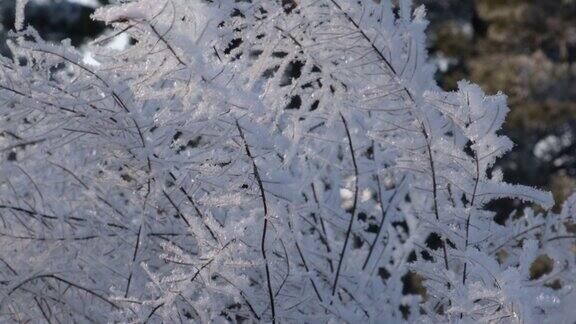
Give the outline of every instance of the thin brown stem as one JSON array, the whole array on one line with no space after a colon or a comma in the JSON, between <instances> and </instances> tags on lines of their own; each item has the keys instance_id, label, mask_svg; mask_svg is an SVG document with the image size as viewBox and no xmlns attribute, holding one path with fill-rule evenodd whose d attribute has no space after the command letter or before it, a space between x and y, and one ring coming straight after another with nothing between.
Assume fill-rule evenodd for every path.
<instances>
[{"instance_id":1,"label":"thin brown stem","mask_svg":"<svg viewBox=\"0 0 576 324\"><path fill-rule=\"evenodd\" d=\"M29 278L23 281L11 289L7 294L10 295L27 283L37 279L48 278L54 279L61 282L68 284L70 286L86 292L90 294L103 301L111 306L116 309L120 309L120 307L106 298L104 296L93 291L92 290L77 284L60 277L53 274L45 274L41 275L37 275Z\"/></svg>"},{"instance_id":2,"label":"thin brown stem","mask_svg":"<svg viewBox=\"0 0 576 324\"><path fill-rule=\"evenodd\" d=\"M245 136L243 131L239 123L236 119L236 125L239 132L241 138L243 142L246 153L250 159L252 164L254 177L255 177L259 188L263 206L264 210L264 220L262 233L261 240L261 250L262 256L265 262L265 269L267 281L267 285L272 315L272 322L275 323L276 319L274 296L272 288L271 279L268 260L266 250L266 239L268 224L268 209L265 192L263 185L263 182L261 178L253 156L251 152Z\"/></svg>"},{"instance_id":3,"label":"thin brown stem","mask_svg":"<svg viewBox=\"0 0 576 324\"><path fill-rule=\"evenodd\" d=\"M340 116L345 128L346 134L354 168L355 180L354 196L352 208L350 212L351 216L346 233L346 235L343 247L341 251L338 264L334 281L332 288L332 296L334 296L337 288L338 282L340 275L341 268L345 257L346 250L352 230L353 223L356 216L356 212L358 200L359 186L359 172L354 151L352 139L349 129L348 124L344 116L340 112Z\"/></svg>"}]
</instances>

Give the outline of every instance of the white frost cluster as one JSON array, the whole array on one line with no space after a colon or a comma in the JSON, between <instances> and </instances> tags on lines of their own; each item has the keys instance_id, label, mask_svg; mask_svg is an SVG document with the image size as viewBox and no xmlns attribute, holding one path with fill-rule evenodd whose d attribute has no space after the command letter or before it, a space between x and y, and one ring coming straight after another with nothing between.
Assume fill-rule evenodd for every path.
<instances>
[{"instance_id":1,"label":"white frost cluster","mask_svg":"<svg viewBox=\"0 0 576 324\"><path fill-rule=\"evenodd\" d=\"M499 132L508 111L504 95L486 95L478 86L462 81L457 92L444 92L436 85L425 47L425 10L404 0L396 7L389 0L137 0L98 9L94 15L112 28L88 47L89 58L68 44L46 44L31 27L11 34L12 58L0 58L0 321L163 323L194 322L352 322L363 323L434 322L475 322L564 323L576 317L575 195L565 202L561 213L550 212L554 204L550 193L524 186L504 183L494 161L511 149L513 143ZM517 199L532 207L498 218L491 205L499 199ZM130 41L130 47L113 46L119 37Z\"/></svg>"},{"instance_id":2,"label":"white frost cluster","mask_svg":"<svg viewBox=\"0 0 576 324\"><path fill-rule=\"evenodd\" d=\"M20 30L24 27L25 17L25 8L28 2L28 0L16 0L15 17L15 23L14 27L16 30Z\"/></svg>"}]
</instances>

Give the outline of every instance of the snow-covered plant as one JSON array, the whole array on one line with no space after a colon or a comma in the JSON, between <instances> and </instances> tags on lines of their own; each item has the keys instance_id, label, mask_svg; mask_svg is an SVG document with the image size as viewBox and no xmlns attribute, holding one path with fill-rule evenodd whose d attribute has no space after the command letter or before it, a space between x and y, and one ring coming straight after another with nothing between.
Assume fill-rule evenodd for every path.
<instances>
[{"instance_id":1,"label":"snow-covered plant","mask_svg":"<svg viewBox=\"0 0 576 324\"><path fill-rule=\"evenodd\" d=\"M566 322L575 316L575 236L576 194L566 202L560 215L545 211L553 206L551 195L532 188L504 183L493 163L513 146L499 131L507 112L504 95L486 96L479 87L462 81L457 92L443 92L435 83L425 47L425 9L402 0L397 7L387 0L139 0L98 9L93 16L112 27L81 52L67 44L46 44L31 27L11 33L12 59L0 58L0 149L2 153L0 187L0 305L2 320L61 322L357 322ZM489 203L499 199L518 199L539 207L516 212L498 223ZM118 37L129 37L131 46L121 49L112 45ZM534 269L543 264L546 272Z\"/></svg>"}]
</instances>

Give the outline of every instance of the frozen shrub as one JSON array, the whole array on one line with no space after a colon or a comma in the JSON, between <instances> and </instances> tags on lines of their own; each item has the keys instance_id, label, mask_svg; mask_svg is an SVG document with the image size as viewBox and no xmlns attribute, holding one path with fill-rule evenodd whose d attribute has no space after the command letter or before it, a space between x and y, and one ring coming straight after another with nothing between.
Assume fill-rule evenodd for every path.
<instances>
[{"instance_id":1,"label":"frozen shrub","mask_svg":"<svg viewBox=\"0 0 576 324\"><path fill-rule=\"evenodd\" d=\"M574 317L574 231L570 232L576 207L576 197L569 199L560 215L526 209L499 225L486 205L497 199L519 199L547 209L554 205L550 194L528 187L504 183L493 162L513 147L511 141L498 133L508 111L504 95L488 96L477 86L461 81L458 92L444 92L436 86L424 46L425 8L412 9L408 0L395 7L388 1L323 0L319 1L140 0L99 9L94 16L114 29L91 44L89 60L68 44L46 44L31 27L12 34L13 60L3 58L0 73L0 144L2 148L0 191L1 232L0 289L3 320L127 322L398 322L405 321L472 322L562 322ZM133 44L122 51L108 46L119 35L129 35ZM425 286L416 295L411 278L418 276ZM545 270L535 271L535 260L545 265Z\"/></svg>"}]
</instances>

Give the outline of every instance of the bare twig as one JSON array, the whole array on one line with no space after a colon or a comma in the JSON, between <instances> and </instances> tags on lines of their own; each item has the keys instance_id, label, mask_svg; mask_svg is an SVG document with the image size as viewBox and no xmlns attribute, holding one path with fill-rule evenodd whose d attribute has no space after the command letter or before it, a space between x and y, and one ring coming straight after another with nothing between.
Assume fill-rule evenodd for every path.
<instances>
[{"instance_id":1,"label":"bare twig","mask_svg":"<svg viewBox=\"0 0 576 324\"><path fill-rule=\"evenodd\" d=\"M72 282L60 277L53 274L43 274L41 275L37 275L29 278L23 281L11 289L7 294L10 295L27 283L37 279L48 278L54 279L61 282L65 283L73 287L86 292L90 294L103 301L111 306L116 309L120 309L120 307L106 298L102 295L87 288Z\"/></svg>"},{"instance_id":2,"label":"bare twig","mask_svg":"<svg viewBox=\"0 0 576 324\"><path fill-rule=\"evenodd\" d=\"M261 178L253 156L251 152L243 131L239 123L236 119L236 125L243 142L245 149L246 153L251 160L253 168L253 172L259 187L260 192L264 210L264 221L261 242L261 250L262 256L265 262L265 268L267 280L267 285L271 308L272 316L272 322L275 323L276 319L274 296L271 283L269 266L267 258L265 242L266 242L266 238L268 223L268 208L263 183Z\"/></svg>"},{"instance_id":3,"label":"bare twig","mask_svg":"<svg viewBox=\"0 0 576 324\"><path fill-rule=\"evenodd\" d=\"M384 208L382 200L382 193L380 180L378 176L377 177L378 194L379 198L380 208L382 212L382 216L380 222L378 230L371 245L370 244L369 252L367 256L363 265L362 270L365 270L371 256L378 240L381 234L388 211L392 207L392 203L395 198L400 190L399 185L396 189L393 195L388 200L386 208ZM400 185L402 184L403 180L402 180Z\"/></svg>"},{"instance_id":4,"label":"bare twig","mask_svg":"<svg viewBox=\"0 0 576 324\"><path fill-rule=\"evenodd\" d=\"M334 282L332 288L332 296L334 296L336 291L340 274L341 268L345 255L346 250L352 230L352 226L356 215L356 208L357 208L359 188L358 189L359 176L359 172L354 151L352 139L347 122L341 112L340 116L345 128L346 134L351 155L354 169L355 179L355 184L353 204L351 212L350 211L351 216L346 233L344 244L340 255L335 277Z\"/></svg>"}]
</instances>

